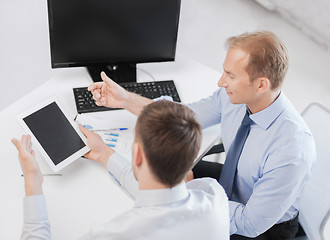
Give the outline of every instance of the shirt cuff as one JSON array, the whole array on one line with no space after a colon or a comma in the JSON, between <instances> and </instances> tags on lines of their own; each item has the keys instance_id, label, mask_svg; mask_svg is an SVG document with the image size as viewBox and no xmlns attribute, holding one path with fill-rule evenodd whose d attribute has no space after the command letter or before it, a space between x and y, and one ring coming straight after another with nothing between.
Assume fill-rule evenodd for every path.
<instances>
[{"instance_id":1,"label":"shirt cuff","mask_svg":"<svg viewBox=\"0 0 330 240\"><path fill-rule=\"evenodd\" d=\"M238 229L236 225L235 216L236 211L242 204L237 202L231 201L229 201L229 210L230 226L230 235L234 234L236 233Z\"/></svg>"},{"instance_id":2,"label":"shirt cuff","mask_svg":"<svg viewBox=\"0 0 330 240\"><path fill-rule=\"evenodd\" d=\"M24 222L37 221L41 221L48 220L48 217L46 205L46 200L44 195L31 195L33 196L28 196L23 199L23 214Z\"/></svg>"},{"instance_id":3,"label":"shirt cuff","mask_svg":"<svg viewBox=\"0 0 330 240\"><path fill-rule=\"evenodd\" d=\"M173 103L173 98L170 96L166 96L168 95L164 96L161 96L152 100L154 101L156 102L157 101L163 100L172 101Z\"/></svg>"}]
</instances>

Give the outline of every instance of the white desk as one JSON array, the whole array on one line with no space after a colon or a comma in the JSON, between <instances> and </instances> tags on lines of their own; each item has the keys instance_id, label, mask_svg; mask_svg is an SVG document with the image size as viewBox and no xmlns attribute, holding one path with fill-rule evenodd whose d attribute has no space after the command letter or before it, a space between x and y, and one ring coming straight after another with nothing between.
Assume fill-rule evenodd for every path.
<instances>
[{"instance_id":1,"label":"white desk","mask_svg":"<svg viewBox=\"0 0 330 240\"><path fill-rule=\"evenodd\" d=\"M53 239L75 239L84 233L88 231L90 225L96 222L105 222L133 207L134 202L124 194L111 178L103 166L89 160L79 159L61 171L63 175L59 177L44 177L43 189L47 199L47 203ZM16 150L9 140L14 137L19 138L24 132L16 120L16 115L26 109L51 96L55 96L66 106L66 110L74 117L76 113L72 87L84 87L90 85L91 81L85 68L74 68L65 70L63 74L46 82L38 88L2 111L0 115L1 132L0 137L0 144L2 156L0 162L0 190L1 194L0 201L0 239L19 239L22 227L22 199L24 195L24 180L22 176ZM142 64L137 66L151 73L158 80L174 80L181 98L182 102L186 103L194 101L207 96L217 89L218 73L189 59L178 56L176 62ZM120 118L123 124L135 124L136 117L124 110L97 113L99 116ZM219 135L220 128L216 126L204 130L203 149ZM41 170L45 173L52 171L37 152L37 157ZM138 71L138 81L152 81L150 77L142 71ZM5 89L15 95L15 89Z\"/></svg>"}]
</instances>

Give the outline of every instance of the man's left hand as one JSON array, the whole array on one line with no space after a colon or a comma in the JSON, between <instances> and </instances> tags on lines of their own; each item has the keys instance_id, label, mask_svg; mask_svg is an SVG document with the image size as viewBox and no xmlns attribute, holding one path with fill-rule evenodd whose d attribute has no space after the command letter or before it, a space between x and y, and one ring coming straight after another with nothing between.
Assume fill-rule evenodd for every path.
<instances>
[{"instance_id":1,"label":"man's left hand","mask_svg":"<svg viewBox=\"0 0 330 240\"><path fill-rule=\"evenodd\" d=\"M21 141L15 138L11 140L14 145L18 151L18 155L21 167L22 168L25 181L25 188L26 196L37 195L43 194L42 189L43 177L40 170L36 160L34 151L32 149L31 137L28 135L24 135L21 137Z\"/></svg>"}]
</instances>

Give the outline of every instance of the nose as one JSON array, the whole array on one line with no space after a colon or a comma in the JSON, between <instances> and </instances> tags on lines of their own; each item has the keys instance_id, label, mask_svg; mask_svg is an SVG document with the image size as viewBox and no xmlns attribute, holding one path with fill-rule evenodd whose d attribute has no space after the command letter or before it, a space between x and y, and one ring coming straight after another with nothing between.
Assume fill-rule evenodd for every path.
<instances>
[{"instance_id":1,"label":"nose","mask_svg":"<svg viewBox=\"0 0 330 240\"><path fill-rule=\"evenodd\" d=\"M222 87L227 88L228 86L227 82L226 81L226 75L225 77L226 73L224 72L220 78L218 82L218 87Z\"/></svg>"}]
</instances>

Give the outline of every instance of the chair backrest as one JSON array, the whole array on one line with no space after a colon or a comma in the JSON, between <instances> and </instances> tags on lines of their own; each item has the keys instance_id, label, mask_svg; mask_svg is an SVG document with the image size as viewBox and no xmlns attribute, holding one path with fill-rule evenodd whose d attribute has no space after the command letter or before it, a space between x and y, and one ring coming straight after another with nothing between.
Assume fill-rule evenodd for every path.
<instances>
[{"instance_id":1,"label":"chair backrest","mask_svg":"<svg viewBox=\"0 0 330 240\"><path fill-rule=\"evenodd\" d=\"M329 232L328 228L330 227L326 220L330 207L330 110L318 103L310 103L301 114L312 132L315 142L317 154L317 160L314 166L310 180L306 183L300 202L300 208L299 221L305 231L308 238L312 240L317 239L324 239L323 232Z\"/></svg>"},{"instance_id":2,"label":"chair backrest","mask_svg":"<svg viewBox=\"0 0 330 240\"><path fill-rule=\"evenodd\" d=\"M322 224L321 225L321 238L324 239L330 239L330 209L327 214L323 220Z\"/></svg>"}]
</instances>

